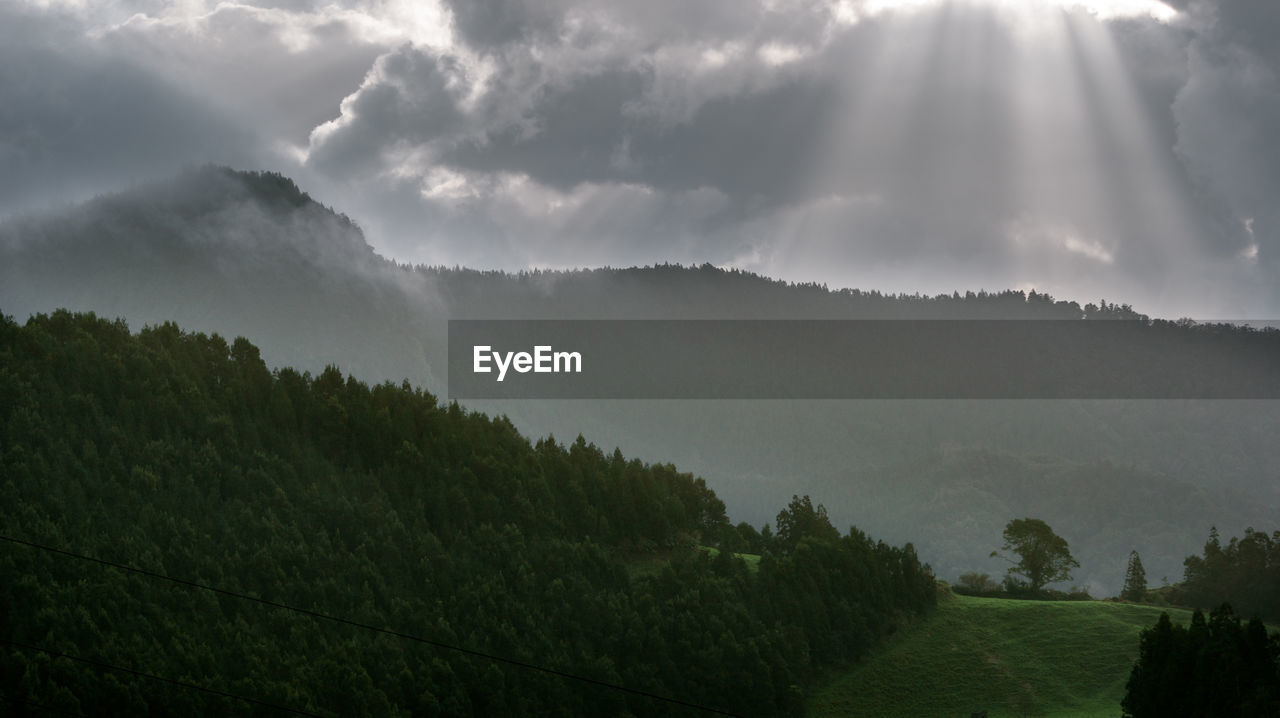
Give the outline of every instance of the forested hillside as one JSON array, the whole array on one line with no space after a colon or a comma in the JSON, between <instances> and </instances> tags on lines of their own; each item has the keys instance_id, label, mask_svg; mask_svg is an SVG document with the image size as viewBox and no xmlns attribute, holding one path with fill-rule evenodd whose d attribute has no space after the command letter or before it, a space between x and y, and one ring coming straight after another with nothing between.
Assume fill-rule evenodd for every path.
<instances>
[{"instance_id":1,"label":"forested hillside","mask_svg":"<svg viewBox=\"0 0 1280 718\"><path fill-rule=\"evenodd\" d=\"M1083 558L1075 579L1100 595L1118 592L1128 551L1140 550L1153 581L1182 574L1182 558L1199 548L1210 525L1231 533L1280 522L1280 443L1274 440L1280 401L1018 401L970 400L862 401L546 401L470 401L466 407L508 417L524 436L577 436L649 461L672 462L705 478L737 519L761 525L795 494L809 494L826 506L837 526L855 524L879 536L915 541L921 556L949 579L966 570L997 572L1001 566L981 559L999 544L999 529L1010 516L1045 515ZM447 318L1004 318L1060 320L1137 317L1135 309L1091 298L1056 299L1036 292L967 288L935 297L789 283L707 265L507 273L397 265L378 256L353 222L318 203L281 175L204 167L161 184L143 185L52 214L0 223L0 309L20 320L62 307L124 318L136 327L174 320L186 329L253 338L269 367L291 366L318 375L331 363L372 382L405 380L443 396ZM1107 363L1104 355L1081 372Z\"/></svg>"},{"instance_id":2,"label":"forested hillside","mask_svg":"<svg viewBox=\"0 0 1280 718\"><path fill-rule=\"evenodd\" d=\"M0 320L0 695L9 706L79 714L240 715L271 713L263 704L322 715L613 715L696 714L690 703L743 715L798 714L815 670L853 662L908 616L922 614L934 603L934 580L910 548L891 548L854 529L841 536L807 500L796 500L779 515L787 530L765 539L742 527L764 553L756 568L724 551L712 556L698 546L730 546L745 540L707 484L668 465L647 465L584 442L527 441L508 421L471 413L407 385L367 385L330 367L318 375L268 369L253 344L161 325L132 334L123 322L60 312L26 321ZM136 568L101 565L79 555Z\"/></svg>"}]
</instances>

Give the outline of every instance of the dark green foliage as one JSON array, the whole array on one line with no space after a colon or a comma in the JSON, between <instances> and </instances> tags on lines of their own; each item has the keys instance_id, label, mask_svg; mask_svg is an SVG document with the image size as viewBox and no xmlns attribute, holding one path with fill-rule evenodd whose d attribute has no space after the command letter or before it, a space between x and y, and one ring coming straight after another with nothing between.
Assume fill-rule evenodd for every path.
<instances>
[{"instance_id":1,"label":"dark green foliage","mask_svg":"<svg viewBox=\"0 0 1280 718\"><path fill-rule=\"evenodd\" d=\"M270 372L249 341L186 333L169 323L131 335L124 323L59 312L20 325L0 318L0 533L604 681L751 715L796 715L813 672L857 659L904 614L924 612L933 604L933 580L909 546L895 549L859 533L807 532L785 553L770 546L777 539L729 524L722 503L704 482L667 465L646 465L579 440L565 446L549 438L530 445L507 420L470 413L403 384L367 386L330 367L316 376L287 369ZM389 637L4 543L0 548L0 640L47 647L325 715L642 715L684 713L678 707ZM249 715L248 705L0 645L0 696L92 714ZM737 542L766 553L755 572L725 549L714 560L696 546ZM637 555L667 559L659 570L634 577L628 568Z\"/></svg>"},{"instance_id":2,"label":"dark green foliage","mask_svg":"<svg viewBox=\"0 0 1280 718\"><path fill-rule=\"evenodd\" d=\"M775 546L785 552L792 552L802 539L809 537L824 541L836 541L839 537L839 533L830 522L825 507L820 504L815 509L809 496L799 497L794 494L787 508L783 509L776 517L776 533Z\"/></svg>"},{"instance_id":3,"label":"dark green foliage","mask_svg":"<svg viewBox=\"0 0 1280 718\"><path fill-rule=\"evenodd\" d=\"M1193 606L1208 606L1229 601L1242 615L1259 617L1271 621L1280 620L1280 530L1269 535L1247 527L1243 538L1232 537L1226 546L1222 545L1216 528L1212 528L1202 556L1190 556L1184 561L1185 572L1183 584L1173 592L1170 600Z\"/></svg>"},{"instance_id":4,"label":"dark green foliage","mask_svg":"<svg viewBox=\"0 0 1280 718\"><path fill-rule=\"evenodd\" d=\"M1014 519L1008 523L1003 533L1004 543L1003 550L1016 554L1019 558L1010 569L1006 582L1006 589L1013 593L1022 583L1015 577L1020 576L1026 579L1026 589L1034 594L1047 584L1071 579L1071 568L1080 566L1071 555L1067 541L1054 533L1046 523L1038 518Z\"/></svg>"},{"instance_id":5,"label":"dark green foliage","mask_svg":"<svg viewBox=\"0 0 1280 718\"><path fill-rule=\"evenodd\" d=\"M1139 659L1131 672L1122 706L1128 718L1170 718L1212 716L1219 718L1263 718L1280 715L1280 633L1268 636L1262 623L1255 619L1243 626L1227 603L1212 613L1206 624L1203 612L1195 611L1189 628L1173 625L1167 613L1162 614L1156 625L1141 634Z\"/></svg>"},{"instance_id":6,"label":"dark green foliage","mask_svg":"<svg viewBox=\"0 0 1280 718\"><path fill-rule=\"evenodd\" d=\"M1125 600L1134 601L1143 601L1146 595L1147 585L1145 571L1138 553L1135 549L1130 553L1124 582L1120 597Z\"/></svg>"}]
</instances>

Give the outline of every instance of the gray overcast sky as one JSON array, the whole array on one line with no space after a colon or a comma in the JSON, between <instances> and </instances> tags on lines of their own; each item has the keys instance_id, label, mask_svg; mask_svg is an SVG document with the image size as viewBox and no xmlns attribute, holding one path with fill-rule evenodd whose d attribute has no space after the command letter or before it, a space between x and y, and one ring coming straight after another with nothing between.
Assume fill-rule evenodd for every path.
<instances>
[{"instance_id":1,"label":"gray overcast sky","mask_svg":"<svg viewBox=\"0 0 1280 718\"><path fill-rule=\"evenodd\" d=\"M494 0L294 2L0 0L0 214L60 204L206 161L285 172L320 199L358 220L379 252L401 261L510 269L707 261L788 279L896 291L1032 288L1084 302L1104 297L1159 316L1253 317L1280 316L1280 2L1273 0L720 0Z\"/></svg>"}]
</instances>

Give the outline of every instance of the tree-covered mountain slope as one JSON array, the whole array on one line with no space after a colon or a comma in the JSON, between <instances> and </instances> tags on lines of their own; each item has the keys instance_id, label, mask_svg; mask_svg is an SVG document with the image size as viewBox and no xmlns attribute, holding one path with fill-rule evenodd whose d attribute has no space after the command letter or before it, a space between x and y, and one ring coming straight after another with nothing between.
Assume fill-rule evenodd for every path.
<instances>
[{"instance_id":1,"label":"tree-covered mountain slope","mask_svg":"<svg viewBox=\"0 0 1280 718\"><path fill-rule=\"evenodd\" d=\"M317 375L267 367L254 344L162 325L131 334L125 323L61 311L25 322L0 321L0 697L12 708L95 715L264 715L282 708L318 715L693 715L691 704L743 715L797 715L812 677L822 668L849 665L907 618L925 613L934 601L934 581L910 547L893 548L852 529L842 536L798 498L781 513L790 529L762 542L759 566L698 548L741 542L715 492L689 474L607 453L584 441L526 440L508 421L475 414L406 385L367 385L330 367ZM658 570L630 571L633 563L661 559Z\"/></svg>"},{"instance_id":2,"label":"tree-covered mountain slope","mask_svg":"<svg viewBox=\"0 0 1280 718\"><path fill-rule=\"evenodd\" d=\"M759 526L795 493L808 493L826 505L837 525L856 524L878 535L916 538L921 557L947 572L991 551L1005 521L1066 503L1060 520L1052 521L1084 558L1078 580L1098 593L1115 593L1128 551L1138 548L1153 579L1180 574L1181 558L1197 550L1211 524L1231 533L1279 519L1280 401L1023 401L965 400L861 401L468 401L467 407L507 416L525 436L577 436L652 461L671 461L704 477L735 516ZM318 374L331 362L371 382L408 380L443 395L447 319L460 317L621 318L1094 318L1139 316L1130 308L1102 302L1081 304L1023 291L959 292L934 298L791 284L717 267L666 266L511 274L456 268L404 267L378 257L349 219L312 201L287 178L204 167L160 185L143 185L53 214L0 223L0 309L18 318L63 307L125 318L135 327L172 320L191 330L252 337L269 366L291 366ZM991 468L946 458L967 452L1010 457ZM1092 372L1107 359L1079 369Z\"/></svg>"}]
</instances>

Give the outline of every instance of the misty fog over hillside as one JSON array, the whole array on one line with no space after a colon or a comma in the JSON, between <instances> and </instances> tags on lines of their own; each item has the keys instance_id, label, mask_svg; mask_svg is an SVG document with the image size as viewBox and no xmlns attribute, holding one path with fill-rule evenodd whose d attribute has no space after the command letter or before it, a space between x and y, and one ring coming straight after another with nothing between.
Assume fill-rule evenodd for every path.
<instances>
[{"instance_id":1,"label":"misty fog over hillside","mask_svg":"<svg viewBox=\"0 0 1280 718\"><path fill-rule=\"evenodd\" d=\"M1000 571L985 555L998 546L1001 516L1040 515L1068 537L1082 562L1076 581L1101 594L1116 590L1129 549L1139 548L1153 577L1179 578L1182 558L1197 548L1210 527L1267 526L1280 516L1272 426L1280 411L1267 401L912 400L908 401L488 401L466 403L489 413L506 413L527 436L577 437L652 460L667 461L705 477L735 515L760 526L793 494L807 493L826 506L837 526L854 524L896 541L912 541L943 578L968 570ZM0 309L19 318L63 307L125 318L135 327L172 320L188 328L250 338L261 346L267 362L319 371L331 363L366 381L406 381L444 397L445 321L450 318L1061 318L1138 316L1134 310L1007 291L897 296L792 284L714 267L658 267L512 274L399 265L376 255L351 220L316 203L285 177L205 167L165 182L99 198L59 214L26 216L0 226Z\"/></svg>"}]
</instances>

